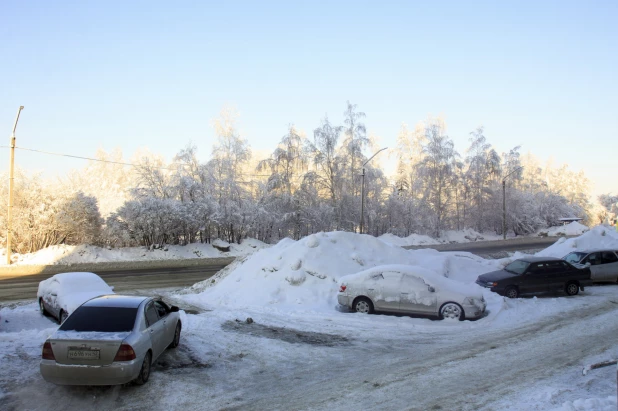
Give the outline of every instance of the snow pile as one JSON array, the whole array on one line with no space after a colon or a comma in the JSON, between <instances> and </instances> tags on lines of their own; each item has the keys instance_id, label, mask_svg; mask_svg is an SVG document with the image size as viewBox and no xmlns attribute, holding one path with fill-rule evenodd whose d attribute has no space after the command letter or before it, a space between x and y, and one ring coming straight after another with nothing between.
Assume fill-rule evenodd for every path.
<instances>
[{"instance_id":1,"label":"snow pile","mask_svg":"<svg viewBox=\"0 0 618 411\"><path fill-rule=\"evenodd\" d=\"M494 234L481 234L470 228L458 231L450 230L443 231L438 239L435 239L427 235L413 234L407 237L399 237L390 233L384 234L378 238L386 243L401 246L428 245L450 243L464 243L478 241L498 240L502 238Z\"/></svg>"},{"instance_id":2,"label":"snow pile","mask_svg":"<svg viewBox=\"0 0 618 411\"><path fill-rule=\"evenodd\" d=\"M424 235L416 234L412 234L407 237L399 237L390 233L386 233L378 237L380 240L389 244L400 246L425 245L439 244L440 242L428 236Z\"/></svg>"},{"instance_id":3,"label":"snow pile","mask_svg":"<svg viewBox=\"0 0 618 411\"><path fill-rule=\"evenodd\" d=\"M439 275L467 283L473 283L480 274L501 268L498 262L485 260L468 253L440 253L432 249L410 251L383 242L372 236L343 232L331 232L314 234L298 241L287 239L270 248L260 250L228 272L226 276L207 280L192 287L200 294L183 296L188 302L235 307L275 307L279 310L295 311L299 310L332 311L336 305L339 280L342 276L359 272L379 265L400 264L420 266Z\"/></svg>"},{"instance_id":4,"label":"snow pile","mask_svg":"<svg viewBox=\"0 0 618 411\"><path fill-rule=\"evenodd\" d=\"M536 256L549 256L561 258L573 251L578 250L582 251L594 249L599 249L606 248L618 250L618 233L611 227L599 225L586 232L582 235L578 237L569 239L563 238L559 239L555 244L537 253Z\"/></svg>"},{"instance_id":5,"label":"snow pile","mask_svg":"<svg viewBox=\"0 0 618 411\"><path fill-rule=\"evenodd\" d=\"M546 233L550 236L564 236L562 235L573 236L580 235L588 231L589 227L582 224L576 221L575 221L566 225L560 226L552 227L547 230L541 230Z\"/></svg>"},{"instance_id":6,"label":"snow pile","mask_svg":"<svg viewBox=\"0 0 618 411\"><path fill-rule=\"evenodd\" d=\"M221 252L210 244L192 243L184 246L178 245L166 245L161 248L130 247L122 248L105 248L88 245L73 246L69 245L54 245L34 253L22 254L14 254L15 264L24 265L62 265L66 264L129 261L145 261L199 258L234 257L245 256L255 251L270 246L256 239L244 239L241 244L231 244L218 240L217 245L226 245L230 247L230 252Z\"/></svg>"},{"instance_id":7,"label":"snow pile","mask_svg":"<svg viewBox=\"0 0 618 411\"><path fill-rule=\"evenodd\" d=\"M465 228L467 229L457 231L453 230L447 230L442 232L438 240L443 243L464 243L477 241L496 240L500 239L500 236L493 234L487 234L483 235L474 230L470 228Z\"/></svg>"}]
</instances>

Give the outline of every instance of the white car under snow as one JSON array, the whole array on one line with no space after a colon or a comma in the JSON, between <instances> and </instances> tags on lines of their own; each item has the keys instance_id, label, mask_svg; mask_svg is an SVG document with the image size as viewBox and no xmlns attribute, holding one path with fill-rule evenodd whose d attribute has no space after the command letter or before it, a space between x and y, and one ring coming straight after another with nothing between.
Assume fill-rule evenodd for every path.
<instances>
[{"instance_id":1,"label":"white car under snow","mask_svg":"<svg viewBox=\"0 0 618 411\"><path fill-rule=\"evenodd\" d=\"M422 267L403 265L387 265L376 267L357 273L341 277L338 298L339 304L346 306L357 312L364 313L371 313L375 311L386 312L415 314L450 319L475 319L484 315L486 304L481 291L477 286L464 284L449 279Z\"/></svg>"},{"instance_id":2,"label":"white car under snow","mask_svg":"<svg viewBox=\"0 0 618 411\"><path fill-rule=\"evenodd\" d=\"M114 294L113 289L102 279L96 274L89 272L71 272L58 274L40 282L38 287L37 298L42 315L48 314L54 317L61 323L78 307L87 301L95 297L103 295Z\"/></svg>"}]
</instances>

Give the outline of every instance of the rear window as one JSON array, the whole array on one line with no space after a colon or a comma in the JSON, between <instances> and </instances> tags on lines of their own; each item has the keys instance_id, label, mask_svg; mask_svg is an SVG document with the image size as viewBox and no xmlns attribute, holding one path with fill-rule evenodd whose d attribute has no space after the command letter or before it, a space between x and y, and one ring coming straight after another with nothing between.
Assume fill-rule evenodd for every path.
<instances>
[{"instance_id":1,"label":"rear window","mask_svg":"<svg viewBox=\"0 0 618 411\"><path fill-rule=\"evenodd\" d=\"M132 330L134 326L138 308L112 307L93 307L81 306L58 328L63 331L102 332L127 332Z\"/></svg>"}]
</instances>

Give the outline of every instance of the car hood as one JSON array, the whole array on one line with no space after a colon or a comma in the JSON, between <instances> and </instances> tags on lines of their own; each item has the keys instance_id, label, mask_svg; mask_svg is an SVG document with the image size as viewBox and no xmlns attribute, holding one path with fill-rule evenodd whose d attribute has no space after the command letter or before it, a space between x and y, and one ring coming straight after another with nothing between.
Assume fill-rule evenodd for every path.
<instances>
[{"instance_id":1,"label":"car hood","mask_svg":"<svg viewBox=\"0 0 618 411\"><path fill-rule=\"evenodd\" d=\"M493 281L498 281L507 278L515 277L517 275L516 274L509 272L505 270L497 270L499 271L495 271L480 275L478 278L479 280L484 281L490 282Z\"/></svg>"}]
</instances>

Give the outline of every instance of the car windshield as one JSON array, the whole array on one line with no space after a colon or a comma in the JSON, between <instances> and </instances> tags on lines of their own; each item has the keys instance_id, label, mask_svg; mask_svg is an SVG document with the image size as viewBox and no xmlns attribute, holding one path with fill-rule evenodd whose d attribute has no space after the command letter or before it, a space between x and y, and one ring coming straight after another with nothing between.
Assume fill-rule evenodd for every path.
<instances>
[{"instance_id":1,"label":"car windshield","mask_svg":"<svg viewBox=\"0 0 618 411\"><path fill-rule=\"evenodd\" d=\"M566 262L572 263L579 263L586 255L586 253L578 252L572 252L563 258Z\"/></svg>"},{"instance_id":2,"label":"car windshield","mask_svg":"<svg viewBox=\"0 0 618 411\"><path fill-rule=\"evenodd\" d=\"M518 260L516 260L507 265L505 268L506 271L516 274L523 274L527 268L530 264L530 263L524 261Z\"/></svg>"},{"instance_id":3,"label":"car windshield","mask_svg":"<svg viewBox=\"0 0 618 411\"><path fill-rule=\"evenodd\" d=\"M137 308L114 307L97 307L81 306L58 328L63 331L98 332L127 332L132 330L134 326L137 313Z\"/></svg>"}]
</instances>

